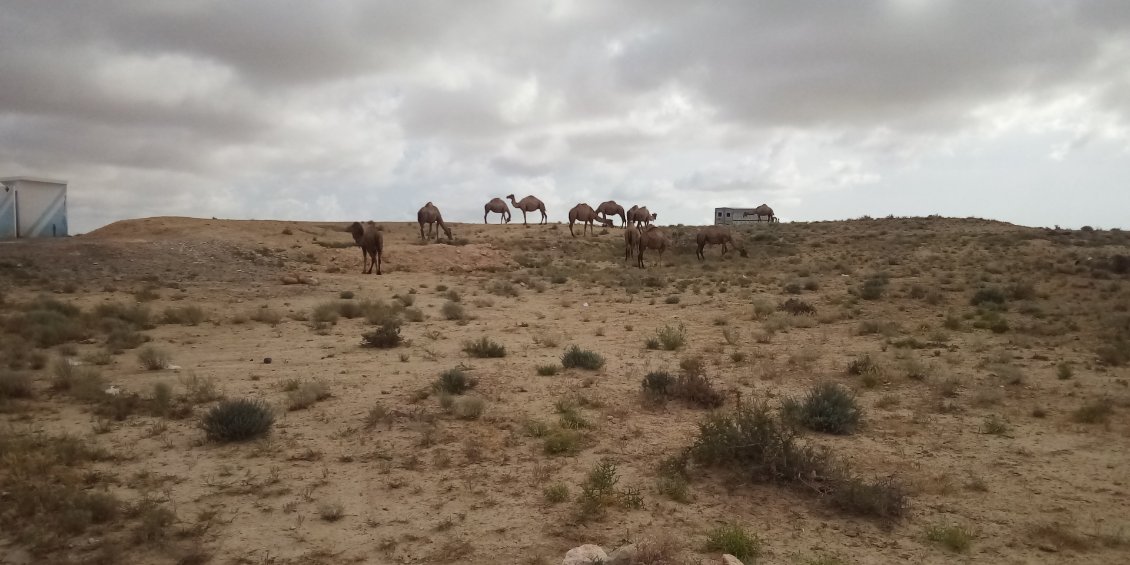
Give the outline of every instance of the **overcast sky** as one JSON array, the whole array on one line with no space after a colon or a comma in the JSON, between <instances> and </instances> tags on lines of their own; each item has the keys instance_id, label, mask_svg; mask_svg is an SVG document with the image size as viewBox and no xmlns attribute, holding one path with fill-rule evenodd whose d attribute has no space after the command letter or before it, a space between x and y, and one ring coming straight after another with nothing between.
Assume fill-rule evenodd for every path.
<instances>
[{"instance_id":1,"label":"overcast sky","mask_svg":"<svg viewBox=\"0 0 1130 565\"><path fill-rule=\"evenodd\" d=\"M121 218L161 215L318 220L409 220L426 200L434 201L451 221L482 221L482 204L494 196L535 194L547 203L551 220L560 220L576 202L646 203L662 223L709 224L713 207L771 205L784 221L899 215L977 216L1039 226L1130 227L1130 1L903 0L799 2L569 1L449 2L142 0L0 0L0 176L33 175L68 179L71 231L82 232Z\"/></svg>"}]
</instances>

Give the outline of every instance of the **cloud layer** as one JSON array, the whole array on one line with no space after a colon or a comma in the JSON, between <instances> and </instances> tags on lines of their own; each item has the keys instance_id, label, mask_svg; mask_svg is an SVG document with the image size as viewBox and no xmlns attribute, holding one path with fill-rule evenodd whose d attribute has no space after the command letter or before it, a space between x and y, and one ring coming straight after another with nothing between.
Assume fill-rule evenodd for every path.
<instances>
[{"instance_id":1,"label":"cloud layer","mask_svg":"<svg viewBox=\"0 0 1130 565\"><path fill-rule=\"evenodd\" d=\"M423 201L434 200L452 221L480 220L482 205L493 196L537 194L557 220L577 201L645 203L666 222L708 223L714 206L771 204L785 220L901 214L977 215L1036 225L1124 225L1130 190L1130 4L1120 1L1064 2L908 0L774 3L726 2L445 2L412 3L327 0L283 7L276 2L171 1L27 2L2 0L0 9L0 175L29 174L70 179L71 224L81 232L123 217L166 215L342 220L412 218Z\"/></svg>"}]
</instances>

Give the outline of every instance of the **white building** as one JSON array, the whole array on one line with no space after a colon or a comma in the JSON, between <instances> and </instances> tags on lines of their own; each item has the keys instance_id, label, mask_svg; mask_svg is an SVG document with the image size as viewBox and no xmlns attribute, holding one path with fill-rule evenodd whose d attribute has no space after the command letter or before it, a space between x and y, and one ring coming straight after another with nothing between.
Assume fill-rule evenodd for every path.
<instances>
[{"instance_id":1,"label":"white building","mask_svg":"<svg viewBox=\"0 0 1130 565\"><path fill-rule=\"evenodd\" d=\"M66 181L21 176L0 178L0 239L40 237L60 237L68 235L66 207Z\"/></svg>"},{"instance_id":2,"label":"white building","mask_svg":"<svg viewBox=\"0 0 1130 565\"><path fill-rule=\"evenodd\" d=\"M758 215L758 208L736 208L724 207L715 209L714 225L747 225L770 221L770 215Z\"/></svg>"}]
</instances>

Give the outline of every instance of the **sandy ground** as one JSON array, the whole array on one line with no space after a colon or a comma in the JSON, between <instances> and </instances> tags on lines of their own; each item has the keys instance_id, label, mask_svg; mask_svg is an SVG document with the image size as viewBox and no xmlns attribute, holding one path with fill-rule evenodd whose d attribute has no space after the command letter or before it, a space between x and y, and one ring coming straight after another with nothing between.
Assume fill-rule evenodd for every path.
<instances>
[{"instance_id":1,"label":"sandy ground","mask_svg":"<svg viewBox=\"0 0 1130 565\"><path fill-rule=\"evenodd\" d=\"M567 226L454 225L458 245L420 245L415 225L386 223L385 275L360 275L360 253L340 224L152 218L119 223L67 240L21 242L0 246L5 311L42 293L89 308L104 302L137 302L137 292L147 287L158 296L145 302L157 318L166 307L200 305L209 319L197 326L161 324L145 332L178 368L146 372L128 350L100 369L111 384L148 396L157 381L181 390L186 373L213 379L227 398L261 398L278 407L278 419L269 439L231 446L208 443L197 425L207 403L182 420L135 415L121 422L102 422L84 405L47 390L48 370L37 375L38 396L0 417L9 426L80 435L120 457L93 467L114 478L113 491L125 500L152 495L174 510L180 525L209 521L207 529L189 541L125 546L128 562L176 563L189 547L203 548L213 563L556 563L574 545L674 539L686 563L706 559L705 533L722 522L739 522L762 539L761 563L1130 563L1130 418L1129 370L1095 362L1107 315L1130 301L1125 274L1099 280L1086 267L1086 259L1128 250L1122 234L1062 234L978 220L881 220L766 226L744 236L748 258L710 248L703 267L688 244L695 228L677 228L679 246L645 271L623 266L621 231L612 228L593 238L569 238ZM705 357L709 376L730 400L799 397L818 382L831 380L852 388L865 408L864 428L849 437L808 433L805 440L833 449L867 477L895 476L910 488L910 514L894 524L842 515L812 496L773 485L749 485L716 470L696 471L688 504L671 501L656 490L656 464L691 442L705 411L673 404L657 408L640 399L640 381L649 370L675 370L691 354ZM321 332L299 319L347 290L359 301L411 296L425 320L403 325L404 346L385 350L360 347L365 319L341 319ZM621 484L642 490L642 509L611 508L601 521L577 523L575 503L548 504L542 488L561 481L575 497L588 470L605 457L617 462ZM524 431L528 420L556 421L555 402L577 398L594 426L577 456L550 456ZM443 370L467 367L487 408L477 421L454 418L433 397L418 398ZM1009 332L972 328L970 297L981 285L1005 286L1019 281L1034 283L1036 295L1009 306ZM121 535L111 527L45 556L31 556L20 544L0 541L0 563L82 561L103 541ZM537 376L535 366L556 362L571 343L606 357L604 369ZM286 411L285 381L324 380L333 396L303 410ZM956 554L926 538L929 527L960 524L974 533L968 553ZM646 350L643 342L666 324L687 329L687 346L678 352ZM505 359L475 359L462 352L463 341L484 336L506 345ZM774 305L792 296L812 303L817 315L754 314L757 301ZM872 388L845 370L851 360L866 352L885 369ZM1076 423L1072 411L1102 397L1115 406L1106 423ZM859 300L853 294L867 275L882 270L891 280L880 300ZM442 285L458 292L471 320L464 323L444 319ZM365 416L378 403L391 414L388 422L366 429ZM283 314L277 326L247 319L260 307ZM1073 546L1046 534L1049 524L1087 542ZM280 276L302 272L317 284L282 285ZM341 505L345 516L333 522L320 518L325 505ZM1008 422L1005 434L985 433L990 415ZM76 346L76 359L102 347L97 339ZM492 294L498 281L510 281L518 296ZM785 291L793 281L814 281L815 290ZM1066 361L1074 369L1071 379L1057 379L1057 367ZM860 334L865 322L882 324L886 333ZM904 367L924 368L925 379L907 378ZM907 337L921 341L919 349L894 345ZM959 329L944 327L948 315L964 320ZM947 382L956 388L952 398L940 394Z\"/></svg>"}]
</instances>

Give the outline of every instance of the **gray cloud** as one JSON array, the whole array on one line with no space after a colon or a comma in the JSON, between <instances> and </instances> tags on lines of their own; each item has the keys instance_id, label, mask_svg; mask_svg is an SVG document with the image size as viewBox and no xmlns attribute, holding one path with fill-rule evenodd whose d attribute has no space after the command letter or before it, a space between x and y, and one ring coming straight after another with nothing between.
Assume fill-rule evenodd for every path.
<instances>
[{"instance_id":1,"label":"gray cloud","mask_svg":"<svg viewBox=\"0 0 1130 565\"><path fill-rule=\"evenodd\" d=\"M983 210L1007 210L1005 219L1029 223L1118 223L1114 211L1126 198L1108 188L1111 174L1128 180L1130 170L1108 161L1130 149L1130 6L1124 2L1036 3L1019 0L985 3L932 0L827 1L765 4L734 1L692 5L681 2L372 2L333 0L282 7L275 2L186 2L132 0L36 2L0 1L0 173L66 176L72 183L72 224L86 230L116 218L156 214L341 220L365 209L369 218L408 219L425 199L438 202L452 220L481 218L482 201L509 193L538 193L558 219L578 199L642 201L673 222L705 223L714 204L750 205L772 200L785 219L816 219L845 210L822 205L842 199L878 215L922 208L954 209L937 188L956 167L991 200L1002 178L1021 178L1040 194L1071 188L1052 182L1095 187L1094 208L1080 207L1069 220L1041 199L1019 207L987 202ZM878 188L902 178L922 184L900 188L900 199L880 198ZM969 146L988 154L1039 155L1028 162L978 159ZM977 201L967 201L964 215L979 215Z\"/></svg>"}]
</instances>

